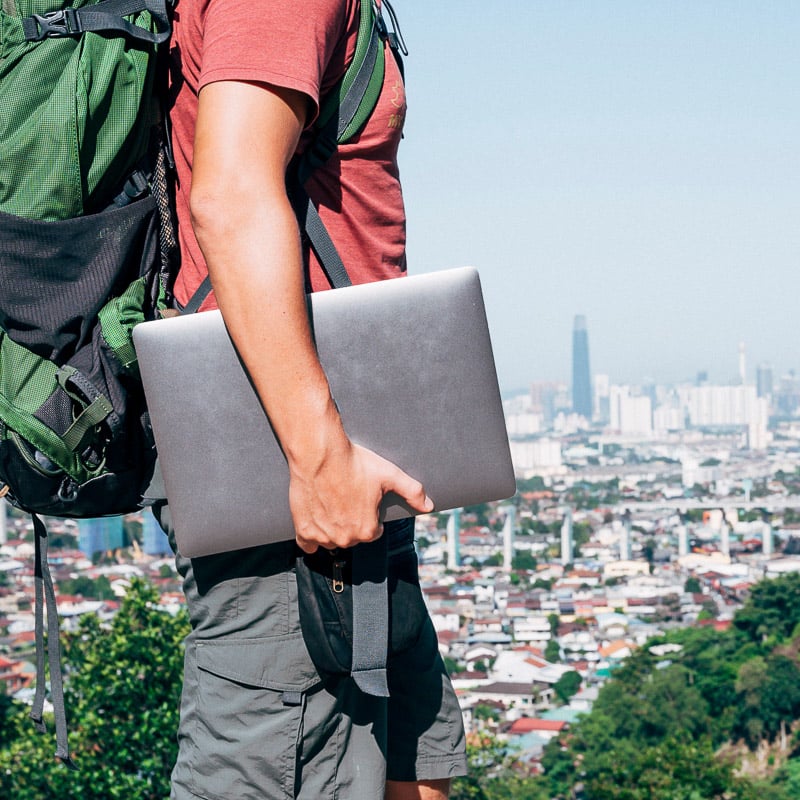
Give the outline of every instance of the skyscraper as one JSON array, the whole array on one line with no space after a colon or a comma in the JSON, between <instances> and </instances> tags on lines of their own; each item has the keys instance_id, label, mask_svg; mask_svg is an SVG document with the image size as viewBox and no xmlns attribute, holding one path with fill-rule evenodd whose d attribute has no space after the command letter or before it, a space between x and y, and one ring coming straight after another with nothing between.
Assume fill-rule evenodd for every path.
<instances>
[{"instance_id":1,"label":"skyscraper","mask_svg":"<svg viewBox=\"0 0 800 800\"><path fill-rule=\"evenodd\" d=\"M574 555L573 524L572 509L568 507L561 528L561 559L562 565L566 565L572 563Z\"/></svg>"},{"instance_id":2,"label":"skyscraper","mask_svg":"<svg viewBox=\"0 0 800 800\"><path fill-rule=\"evenodd\" d=\"M573 411L590 421L592 417L592 395L590 373L588 335L585 315L576 315L574 320L572 358L572 403Z\"/></svg>"},{"instance_id":3,"label":"skyscraper","mask_svg":"<svg viewBox=\"0 0 800 800\"><path fill-rule=\"evenodd\" d=\"M769 363L760 363L757 368L756 376L757 394L758 397L771 397L773 390L773 377L772 368Z\"/></svg>"},{"instance_id":4,"label":"skyscraper","mask_svg":"<svg viewBox=\"0 0 800 800\"><path fill-rule=\"evenodd\" d=\"M461 508L451 510L446 529L447 539L447 568L454 569L460 566L460 516Z\"/></svg>"},{"instance_id":5,"label":"skyscraper","mask_svg":"<svg viewBox=\"0 0 800 800\"><path fill-rule=\"evenodd\" d=\"M79 549L86 555L90 557L96 552L118 549L127 545L123 523L123 518L119 516L101 518L83 519L78 520L79 536Z\"/></svg>"}]
</instances>

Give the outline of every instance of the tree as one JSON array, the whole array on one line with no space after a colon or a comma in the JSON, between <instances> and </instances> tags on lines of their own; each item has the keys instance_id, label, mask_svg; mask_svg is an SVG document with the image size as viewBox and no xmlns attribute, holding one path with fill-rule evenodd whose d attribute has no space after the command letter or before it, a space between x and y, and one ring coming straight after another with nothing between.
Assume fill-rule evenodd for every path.
<instances>
[{"instance_id":1,"label":"tree","mask_svg":"<svg viewBox=\"0 0 800 800\"><path fill-rule=\"evenodd\" d=\"M468 768L467 776L454 779L449 800L549 800L550 796L546 791L546 786L543 780L527 773L524 767L516 758L515 754L494 737L487 734L470 737L467 746Z\"/></svg>"},{"instance_id":2,"label":"tree","mask_svg":"<svg viewBox=\"0 0 800 800\"><path fill-rule=\"evenodd\" d=\"M702 586L699 580L696 576L689 576L686 581L684 587L684 591L688 593L698 594L702 592Z\"/></svg>"},{"instance_id":3,"label":"tree","mask_svg":"<svg viewBox=\"0 0 800 800\"><path fill-rule=\"evenodd\" d=\"M555 693L563 703L569 702L570 698L579 691L582 680L580 674L576 671L571 671L563 674L553 686Z\"/></svg>"},{"instance_id":4,"label":"tree","mask_svg":"<svg viewBox=\"0 0 800 800\"><path fill-rule=\"evenodd\" d=\"M537 565L537 561L536 559L529 550L516 550L512 560L512 569L517 570L528 570L532 571L536 569Z\"/></svg>"},{"instance_id":5,"label":"tree","mask_svg":"<svg viewBox=\"0 0 800 800\"><path fill-rule=\"evenodd\" d=\"M61 591L65 594L77 595L82 597L101 600L114 599L116 596L108 578L104 574L93 580L84 574L76 578L63 581L59 584Z\"/></svg>"},{"instance_id":6,"label":"tree","mask_svg":"<svg viewBox=\"0 0 800 800\"><path fill-rule=\"evenodd\" d=\"M771 580L764 580L752 587L750 596L744 607L738 611L734 619L734 626L753 642L767 646L771 643L778 644L790 638L795 628L800 622L800 574L793 573Z\"/></svg>"},{"instance_id":7,"label":"tree","mask_svg":"<svg viewBox=\"0 0 800 800\"><path fill-rule=\"evenodd\" d=\"M551 638L547 643L544 654L545 659L551 663L555 663L559 661L561 656L560 647L556 639Z\"/></svg>"},{"instance_id":8,"label":"tree","mask_svg":"<svg viewBox=\"0 0 800 800\"><path fill-rule=\"evenodd\" d=\"M82 616L77 633L65 639L65 663L69 668L64 688L70 729L70 747L80 770L75 772L54 761L52 733L44 736L22 726L16 739L0 752L0 796L22 800L39 800L50 797L74 800L162 800L169 795L169 777L177 752L176 735L182 678L183 640L189 629L187 614L170 615L157 607L158 595L153 587L141 580L134 580L115 618L107 625L95 615Z\"/></svg>"}]
</instances>

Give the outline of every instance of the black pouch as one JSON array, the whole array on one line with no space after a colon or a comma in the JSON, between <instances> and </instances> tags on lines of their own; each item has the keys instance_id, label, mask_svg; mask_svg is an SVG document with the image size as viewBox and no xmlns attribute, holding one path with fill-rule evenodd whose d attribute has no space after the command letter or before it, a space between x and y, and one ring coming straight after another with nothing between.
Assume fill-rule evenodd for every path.
<instances>
[{"instance_id":1,"label":"black pouch","mask_svg":"<svg viewBox=\"0 0 800 800\"><path fill-rule=\"evenodd\" d=\"M155 461L155 448L129 333L134 321L125 317L114 321L118 305L135 296L141 320L154 318L165 303L160 268L158 207L154 198L149 196L129 204L71 220L51 221L29 220L0 212L0 242L4 254L0 277L0 393L3 401L0 416L0 484L13 504L30 512L69 517L88 517L137 511ZM117 322L109 335L102 318Z\"/></svg>"},{"instance_id":2,"label":"black pouch","mask_svg":"<svg viewBox=\"0 0 800 800\"><path fill-rule=\"evenodd\" d=\"M299 615L304 639L312 661L323 679L341 678L350 674L352 665L353 631L353 557L359 549L382 546L383 542L375 542L348 549L326 550L321 548L314 554L297 553L296 572L299 596ZM414 647L419 638L428 615L419 583L418 562L413 539L414 519L407 519L384 524L387 551L389 621L387 657Z\"/></svg>"}]
</instances>

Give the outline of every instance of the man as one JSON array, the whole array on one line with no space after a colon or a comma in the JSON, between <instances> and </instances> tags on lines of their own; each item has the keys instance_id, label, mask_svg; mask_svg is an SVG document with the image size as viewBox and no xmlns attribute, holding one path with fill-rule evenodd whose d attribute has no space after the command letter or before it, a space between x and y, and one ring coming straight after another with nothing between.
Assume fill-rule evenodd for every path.
<instances>
[{"instance_id":1,"label":"man","mask_svg":"<svg viewBox=\"0 0 800 800\"><path fill-rule=\"evenodd\" d=\"M263 0L179 0L171 52L174 102L171 114L178 181L177 210L183 263L175 288L177 301L185 303L209 271L216 301L286 454L290 475L290 501L299 547L307 553L373 541L383 534L377 511L384 493L394 491L421 513L433 507L422 486L394 465L348 440L311 339L304 296L306 278L315 291L328 285L313 255L304 250L286 187L287 167L304 144L324 93L337 83L353 55L359 18L358 0L312 0L302 4ZM438 800L447 796L450 777L465 773L464 736L458 705L442 665L430 620L421 628L416 646L389 662L389 701L360 693L351 680L322 682L311 662L299 628L294 571L294 542L190 561L177 555L193 626L187 645L178 759L173 775L173 797L221 800L286 797L367 800L374 798ZM404 213L396 160L405 108L402 78L390 52L380 99L364 130L312 175L306 185L355 283L400 276L405 272ZM389 538L407 536L408 526L386 526ZM170 529L169 508L155 507L166 530Z\"/></svg>"}]
</instances>

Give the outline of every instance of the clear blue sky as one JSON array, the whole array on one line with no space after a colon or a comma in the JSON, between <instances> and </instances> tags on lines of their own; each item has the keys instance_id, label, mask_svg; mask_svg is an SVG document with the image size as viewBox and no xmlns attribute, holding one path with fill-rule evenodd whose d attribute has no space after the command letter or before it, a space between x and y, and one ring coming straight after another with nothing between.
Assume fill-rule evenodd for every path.
<instances>
[{"instance_id":1,"label":"clear blue sky","mask_svg":"<svg viewBox=\"0 0 800 800\"><path fill-rule=\"evenodd\" d=\"M400 161L408 211L409 261L411 273L471 263L480 268L502 389L525 387L531 380L569 380L572 318L580 312L588 318L592 372L607 372L615 382L676 381L706 369L720 383L738 374L737 343L745 342L751 379L757 362L770 361L776 373L800 366L800 70L800 3L763 0L696 2L498 0L494 2L394 0L410 52L407 62L409 113Z\"/></svg>"}]
</instances>

